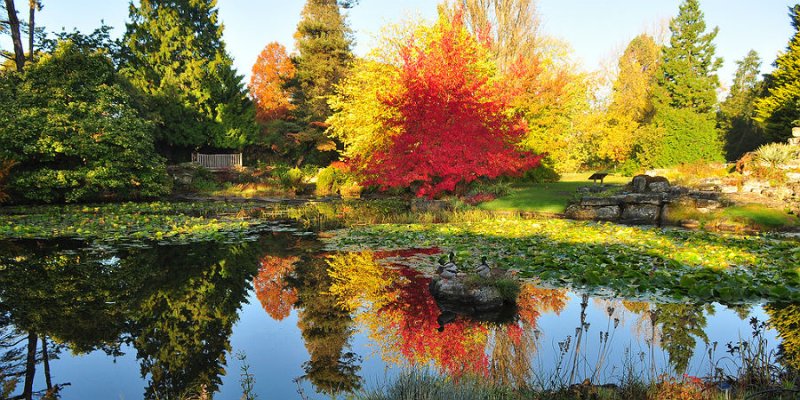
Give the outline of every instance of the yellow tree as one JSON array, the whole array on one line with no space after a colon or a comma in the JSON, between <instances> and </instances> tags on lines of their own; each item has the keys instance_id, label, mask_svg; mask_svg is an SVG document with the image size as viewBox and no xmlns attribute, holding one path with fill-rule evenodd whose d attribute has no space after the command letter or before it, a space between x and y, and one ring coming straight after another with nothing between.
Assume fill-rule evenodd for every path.
<instances>
[{"instance_id":1,"label":"yellow tree","mask_svg":"<svg viewBox=\"0 0 800 400\"><path fill-rule=\"evenodd\" d=\"M397 118L397 110L387 105L382 99L389 94L397 91L399 70L395 66L373 59L359 59L354 63L350 74L341 85L337 86L336 94L329 100L330 107L335 113L326 121L329 125L328 134L342 142L344 146L343 156L353 159L366 159L377 151L385 148L393 137L399 133L398 129L391 127L388 121Z\"/></svg>"},{"instance_id":2,"label":"yellow tree","mask_svg":"<svg viewBox=\"0 0 800 400\"><path fill-rule=\"evenodd\" d=\"M624 162L630 157L635 145L641 141L642 131L641 126L650 122L654 114L653 101L653 90L655 82L655 76L660 58L661 48L652 37L646 34L640 34L630 42L618 62L618 74L612 88L612 101L608 108L603 134L598 141L598 147L597 154L599 158L616 163Z\"/></svg>"}]
</instances>

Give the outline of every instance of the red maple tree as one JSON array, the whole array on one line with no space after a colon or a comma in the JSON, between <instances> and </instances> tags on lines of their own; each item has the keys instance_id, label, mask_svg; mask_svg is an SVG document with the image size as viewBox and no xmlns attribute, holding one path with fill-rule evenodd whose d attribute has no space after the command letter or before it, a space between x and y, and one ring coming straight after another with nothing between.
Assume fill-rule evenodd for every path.
<instances>
[{"instance_id":1,"label":"red maple tree","mask_svg":"<svg viewBox=\"0 0 800 400\"><path fill-rule=\"evenodd\" d=\"M516 145L527 130L524 120L512 113L505 90L506 86L497 83L496 69L488 57L488 43L480 43L465 28L461 12L450 19L442 15L426 45L411 40L401 49L400 92L387 95L383 101L389 106L398 110L400 117L389 122L399 129L400 134L396 136L386 150L378 152L366 161L367 184L376 184L382 188L411 187L418 196L434 197L445 192L454 192L459 185L484 177L491 179L504 175L519 175L539 165L542 156L519 150Z\"/></svg>"}]
</instances>

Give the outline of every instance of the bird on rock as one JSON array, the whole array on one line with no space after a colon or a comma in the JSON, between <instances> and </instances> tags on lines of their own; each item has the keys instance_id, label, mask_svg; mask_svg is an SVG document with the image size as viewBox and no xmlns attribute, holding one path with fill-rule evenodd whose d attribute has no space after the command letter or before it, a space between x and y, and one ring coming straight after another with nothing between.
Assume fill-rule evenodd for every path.
<instances>
[{"instance_id":1,"label":"bird on rock","mask_svg":"<svg viewBox=\"0 0 800 400\"><path fill-rule=\"evenodd\" d=\"M481 264L480 264L476 267L475 272L482 278L490 278L492 273L491 274L491 269L487 263L487 257L482 255L481 260Z\"/></svg>"},{"instance_id":2,"label":"bird on rock","mask_svg":"<svg viewBox=\"0 0 800 400\"><path fill-rule=\"evenodd\" d=\"M457 266L454 261L455 255L452 251L449 254L449 261L440 266L437 270L437 272L441 277L446 279L450 279L454 277L458 274L458 270Z\"/></svg>"}]
</instances>

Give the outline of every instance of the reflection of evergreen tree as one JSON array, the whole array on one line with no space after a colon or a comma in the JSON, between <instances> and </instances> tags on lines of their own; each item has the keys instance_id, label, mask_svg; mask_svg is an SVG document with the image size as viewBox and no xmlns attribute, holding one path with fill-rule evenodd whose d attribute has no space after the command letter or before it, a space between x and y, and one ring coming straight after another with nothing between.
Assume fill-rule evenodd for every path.
<instances>
[{"instance_id":1,"label":"reflection of evergreen tree","mask_svg":"<svg viewBox=\"0 0 800 400\"><path fill-rule=\"evenodd\" d=\"M782 364L794 370L800 370L800 305L796 304L768 304L765 309L770 318L769 320L770 326L778 331L778 335L783 340L779 346L779 358Z\"/></svg>"},{"instance_id":2,"label":"reflection of evergreen tree","mask_svg":"<svg viewBox=\"0 0 800 400\"><path fill-rule=\"evenodd\" d=\"M356 374L360 369L360 358L349 350L353 322L350 314L338 304L335 296L330 293L331 280L327 272L327 263L320 257L297 263L294 275L289 282L297 291L298 301L296 305L300 310L298 326L302 333L310 358L304 365L306 376L318 391L332 395L357 390L361 385L361 378Z\"/></svg>"},{"instance_id":3,"label":"reflection of evergreen tree","mask_svg":"<svg viewBox=\"0 0 800 400\"><path fill-rule=\"evenodd\" d=\"M20 329L55 338L59 341L69 343L72 351L80 353L100 349L110 353L118 351L118 340L124 328L126 306L119 303L131 289L137 288L143 274L127 274L115 272L116 266L110 260L113 254L102 251L85 254L76 251L80 243L72 242L53 242L26 241L13 244L5 243L0 248L0 263L6 267L0 273L0 310L9 314L13 324Z\"/></svg>"},{"instance_id":4,"label":"reflection of evergreen tree","mask_svg":"<svg viewBox=\"0 0 800 400\"><path fill-rule=\"evenodd\" d=\"M145 292L132 317L131 327L132 341L138 352L142 375L150 378L145 394L145 398L183 398L188 395L216 391L224 371L225 353L230 350L229 338L238 316L237 311L246 298L249 280L256 271L258 256L248 244L236 246L210 243L199 246L179 246L141 253L136 257L127 258L124 263L139 266L149 266L155 272L150 278L150 290Z\"/></svg>"},{"instance_id":5,"label":"reflection of evergreen tree","mask_svg":"<svg viewBox=\"0 0 800 400\"><path fill-rule=\"evenodd\" d=\"M661 304L656 307L657 321L661 327L662 337L662 347L669 355L670 362L677 373L684 373L692 356L696 345L696 338L701 338L705 343L709 341L704 330L707 324L706 315L714 313L711 305L679 304Z\"/></svg>"},{"instance_id":6,"label":"reflection of evergreen tree","mask_svg":"<svg viewBox=\"0 0 800 400\"><path fill-rule=\"evenodd\" d=\"M58 350L46 337L64 343L76 354L101 349L118 356L121 343L130 342L137 350L143 376L150 378L145 397L169 399L203 391L216 391L225 363L224 354L230 348L229 339L239 306L245 301L250 281L257 269L259 259L265 251L283 254L300 243L297 237L285 235L263 236L261 242L235 245L208 242L181 246L162 246L144 249L132 248L122 250L82 249L85 243L48 241L0 242L0 313L6 323L16 328L24 346L10 354L22 357L15 366L0 361L2 370L12 369L25 380L28 343L37 343L35 362L43 365L43 359L57 355ZM37 382L42 382L42 374L36 373ZM45 379L50 374L45 363ZM28 337L38 337L38 343Z\"/></svg>"}]
</instances>

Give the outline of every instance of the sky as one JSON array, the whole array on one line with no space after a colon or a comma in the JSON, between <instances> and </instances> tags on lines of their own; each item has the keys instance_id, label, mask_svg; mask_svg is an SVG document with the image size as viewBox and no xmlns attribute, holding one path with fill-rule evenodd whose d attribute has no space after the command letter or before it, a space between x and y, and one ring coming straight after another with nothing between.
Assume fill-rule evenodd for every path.
<instances>
[{"instance_id":1,"label":"sky","mask_svg":"<svg viewBox=\"0 0 800 400\"><path fill-rule=\"evenodd\" d=\"M596 70L622 52L629 41L640 33L653 30L677 14L680 0L538 0L537 4L544 32L570 44L573 57L586 72ZM762 72L769 72L778 53L784 51L793 32L788 15L788 7L797 2L785 0L700 0L707 27L719 26L719 33L715 41L718 56L723 58L723 67L718 71L723 87L729 86L736 68L735 61L742 59L750 49L757 50L762 61ZM305 0L218 0L219 16L225 27L223 39L239 73L247 77L259 53L268 42L277 41L292 50L294 43L293 35ZM75 28L87 34L104 22L115 29L111 32L116 38L124 33L128 12L128 0L43 0L44 8L37 16L37 25L44 25L49 32ZM438 0L360 0L359 5L348 11L348 21L355 34L356 44L354 51L358 55L365 55L372 45L374 36L384 24L415 16L435 20ZM28 3L16 0L19 8Z\"/></svg>"}]
</instances>

